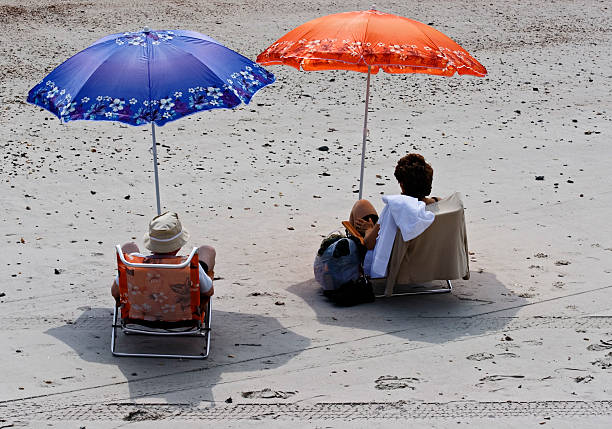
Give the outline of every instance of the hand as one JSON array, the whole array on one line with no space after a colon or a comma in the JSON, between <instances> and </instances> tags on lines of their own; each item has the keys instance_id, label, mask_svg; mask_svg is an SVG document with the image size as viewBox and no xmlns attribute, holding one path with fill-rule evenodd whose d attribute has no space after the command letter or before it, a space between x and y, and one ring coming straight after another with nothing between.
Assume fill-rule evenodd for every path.
<instances>
[{"instance_id":1,"label":"hand","mask_svg":"<svg viewBox=\"0 0 612 429\"><path fill-rule=\"evenodd\" d=\"M364 235L365 235L366 232L374 227L374 222L370 219L366 220L360 219L356 219L355 222L355 226L358 231Z\"/></svg>"}]
</instances>

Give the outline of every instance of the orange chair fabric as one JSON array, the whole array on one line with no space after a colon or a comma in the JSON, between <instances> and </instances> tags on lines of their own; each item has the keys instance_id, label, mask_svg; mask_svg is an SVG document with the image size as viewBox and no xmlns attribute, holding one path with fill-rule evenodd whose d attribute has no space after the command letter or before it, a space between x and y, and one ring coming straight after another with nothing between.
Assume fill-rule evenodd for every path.
<instances>
[{"instance_id":1,"label":"orange chair fabric","mask_svg":"<svg viewBox=\"0 0 612 429\"><path fill-rule=\"evenodd\" d=\"M372 74L377 74L380 68L389 73L424 73L434 75L451 76L455 74L482 76L486 75L486 69L464 49L444 34L426 24L406 18L373 10L333 14L315 19L292 30L261 53L256 61L263 65L285 64L303 70L319 70L340 69L367 72L370 65Z\"/></svg>"},{"instance_id":2,"label":"orange chair fabric","mask_svg":"<svg viewBox=\"0 0 612 429\"><path fill-rule=\"evenodd\" d=\"M174 322L193 320L204 320L200 310L200 300L198 255L196 254L187 266L181 269L171 268L131 267L125 265L117 254L119 277L119 285L121 308L121 318L126 319L151 321ZM134 256L127 254L123 254L126 261L134 263L161 264L179 264L185 261L185 257L158 258Z\"/></svg>"}]
</instances>

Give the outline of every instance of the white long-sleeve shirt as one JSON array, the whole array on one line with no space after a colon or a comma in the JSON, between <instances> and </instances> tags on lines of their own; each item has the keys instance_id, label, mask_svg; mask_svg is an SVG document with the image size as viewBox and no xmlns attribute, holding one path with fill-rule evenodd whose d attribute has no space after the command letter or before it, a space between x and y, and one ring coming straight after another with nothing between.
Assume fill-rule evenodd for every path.
<instances>
[{"instance_id":1,"label":"white long-sleeve shirt","mask_svg":"<svg viewBox=\"0 0 612 429\"><path fill-rule=\"evenodd\" d=\"M418 236L433 223L435 215L425 209L425 203L415 198L403 195L382 196L385 206L378 221L380 228L374 249L366 253L364 264L364 272L372 278L381 278L386 277L388 264L397 230L399 227L404 241L408 241Z\"/></svg>"}]
</instances>

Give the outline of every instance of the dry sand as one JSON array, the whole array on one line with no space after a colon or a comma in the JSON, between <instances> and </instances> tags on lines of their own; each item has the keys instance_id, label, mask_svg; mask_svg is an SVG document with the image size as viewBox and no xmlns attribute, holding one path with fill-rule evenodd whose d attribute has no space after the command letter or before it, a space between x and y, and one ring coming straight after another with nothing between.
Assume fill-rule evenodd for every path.
<instances>
[{"instance_id":1,"label":"dry sand","mask_svg":"<svg viewBox=\"0 0 612 429\"><path fill-rule=\"evenodd\" d=\"M291 28L323 14L369 8L367 2L191 2L176 0L120 2L0 1L0 65L0 169L2 260L0 311L1 325L0 426L112 427L133 422L134 427L171 427L170 419L234 427L287 425L339 427L401 426L444 427L466 423L484 427L576 427L609 427L612 416L610 396L612 356L612 195L607 170L610 158L612 67L610 60L612 4L606 1L466 1L376 2L379 9L430 23L459 42L488 68L488 78L443 78L379 74L373 78L365 193L381 209L380 194L399 192L392 173L397 157L413 150L421 153L435 166L434 194L443 196L457 190L464 194L472 259L472 280L457 283L452 295L390 299L348 309L335 308L321 296L310 266L319 241L346 217L357 190L365 75L346 72L300 72L284 67L272 67L278 82L260 91L247 107L201 113L159 128L162 206L179 212L196 243L211 243L219 250L211 357L203 362L112 358L109 349L112 300L107 289L114 272L113 245L135 237L138 242L155 207L149 128L85 121L62 124L51 114L25 103L27 91L62 61L104 35L143 27L202 31L251 58Z\"/></svg>"}]
</instances>

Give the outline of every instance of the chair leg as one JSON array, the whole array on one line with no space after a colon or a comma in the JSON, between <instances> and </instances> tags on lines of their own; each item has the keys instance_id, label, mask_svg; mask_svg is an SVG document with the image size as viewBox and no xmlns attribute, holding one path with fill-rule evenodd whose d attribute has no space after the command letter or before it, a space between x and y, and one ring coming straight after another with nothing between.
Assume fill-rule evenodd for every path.
<instances>
[{"instance_id":1,"label":"chair leg","mask_svg":"<svg viewBox=\"0 0 612 429\"><path fill-rule=\"evenodd\" d=\"M111 354L116 355L115 349L116 345L116 339L118 315L118 306L119 305L115 304L114 311L112 326L111 337Z\"/></svg>"},{"instance_id":2,"label":"chair leg","mask_svg":"<svg viewBox=\"0 0 612 429\"><path fill-rule=\"evenodd\" d=\"M212 296L208 301L206 311L203 328L206 334L206 345L204 350L202 354L203 359L208 357L210 349L211 333L212 309Z\"/></svg>"}]
</instances>

